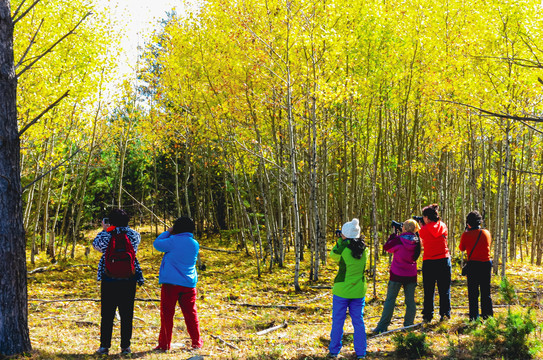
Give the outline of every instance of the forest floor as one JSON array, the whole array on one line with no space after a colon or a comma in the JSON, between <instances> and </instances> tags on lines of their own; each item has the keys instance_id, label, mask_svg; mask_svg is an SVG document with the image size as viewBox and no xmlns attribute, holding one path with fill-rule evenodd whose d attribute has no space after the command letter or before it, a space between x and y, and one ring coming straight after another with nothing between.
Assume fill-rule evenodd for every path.
<instances>
[{"instance_id":1,"label":"forest floor","mask_svg":"<svg viewBox=\"0 0 543 360\"><path fill-rule=\"evenodd\" d=\"M145 285L137 288L131 358L151 359L326 359L331 320L331 285L338 266L333 261L321 267L320 280L316 283L309 280L309 254L302 263L300 279L301 293L295 293L293 284L294 262L288 258L288 266L263 272L258 278L255 259L244 252L231 254L201 249L201 257L207 269L199 272L197 307L205 346L197 352L192 351L181 312L178 308L174 322L173 349L167 353L156 353L151 350L156 346L160 323L160 287L157 279L162 255L151 247L155 235L138 228L142 233L142 242L137 253L146 279ZM99 347L100 295L96 272L100 254L91 248L91 240L97 231L90 232L85 242L77 247L75 259L52 264L40 253L34 265L29 264L29 325L33 351L23 358L30 359L88 359L101 358L92 354ZM450 320L440 323L435 318L431 324L418 328L415 332L425 332L430 345L430 352L425 359L471 358L469 354L458 356L464 352L454 348L466 338L467 300L466 282L457 265L453 270L452 299L453 314ZM514 263L508 266L508 278L518 292L518 299L512 309L518 312L532 307L538 322L542 323L543 272L542 268ZM374 328L381 314L388 278L388 261L386 256L379 266L374 298L374 284L370 281L366 298L365 321L367 333ZM374 338L368 337L368 359L399 358L394 351L394 345L391 334ZM349 317L346 322L344 346L340 358L356 359L352 346L352 328ZM496 314L506 313L507 309L499 292L500 277L496 276L493 280L492 292ZM404 309L403 293L400 292L393 321L388 330L402 327ZM228 249L229 239L200 239L203 246ZM122 358L119 354L119 328L116 320L110 358ZM420 275L416 294L417 306L416 324L421 322L422 279ZM256 332L284 323L288 326L262 335ZM531 336L541 340L541 327ZM543 358L541 350L534 358ZM85 256L86 247L90 247L90 254Z\"/></svg>"}]
</instances>

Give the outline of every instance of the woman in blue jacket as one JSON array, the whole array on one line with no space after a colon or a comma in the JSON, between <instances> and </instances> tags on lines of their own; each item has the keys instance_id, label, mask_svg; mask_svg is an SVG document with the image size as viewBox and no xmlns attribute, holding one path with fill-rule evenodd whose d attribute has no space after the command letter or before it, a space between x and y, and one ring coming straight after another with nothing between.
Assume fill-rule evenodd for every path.
<instances>
[{"instance_id":1,"label":"woman in blue jacket","mask_svg":"<svg viewBox=\"0 0 543 360\"><path fill-rule=\"evenodd\" d=\"M201 348L203 344L200 332L196 306L196 293L197 276L196 265L199 248L199 244L193 237L195 226L191 218L185 216L177 219L172 227L158 236L153 244L156 250L164 252L159 273L159 283L162 284L161 291L161 327L159 336L158 345L155 350L169 351L171 342L174 316L176 303L178 302L183 314L188 332L192 341L192 348L197 349Z\"/></svg>"}]
</instances>

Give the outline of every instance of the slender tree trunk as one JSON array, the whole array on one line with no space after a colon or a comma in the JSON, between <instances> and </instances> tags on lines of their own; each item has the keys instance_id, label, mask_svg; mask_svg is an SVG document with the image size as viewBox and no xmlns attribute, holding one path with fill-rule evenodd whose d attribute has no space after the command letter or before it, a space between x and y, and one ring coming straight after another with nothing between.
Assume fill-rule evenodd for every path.
<instances>
[{"instance_id":1,"label":"slender tree trunk","mask_svg":"<svg viewBox=\"0 0 543 360\"><path fill-rule=\"evenodd\" d=\"M504 180L503 189L503 200L502 204L503 208L503 234L502 236L503 242L501 246L502 253L501 255L502 259L502 263L501 276L505 278L505 273L507 260L507 256L508 228L509 206L509 173L508 171L511 153L510 152L510 138L509 140L511 126L508 122L507 127L505 145L505 161L503 165L503 176Z\"/></svg>"},{"instance_id":2,"label":"slender tree trunk","mask_svg":"<svg viewBox=\"0 0 543 360\"><path fill-rule=\"evenodd\" d=\"M301 238L300 219L298 197L298 176L295 134L295 127L293 115L292 92L292 86L290 60L289 54L291 29L292 4L291 0L286 0L286 4L287 12L285 21L287 26L286 53L286 71L287 81L286 85L287 89L286 106L289 131L290 158L291 168L292 198L292 212L294 224L294 236L295 258L294 287L297 292L302 291L299 285Z\"/></svg>"},{"instance_id":3,"label":"slender tree trunk","mask_svg":"<svg viewBox=\"0 0 543 360\"><path fill-rule=\"evenodd\" d=\"M175 193L176 207L177 217L180 217L182 212L181 207L182 207L180 198L179 179L179 170L178 155L178 151L177 147L173 150L175 151L175 155L173 160L175 169L175 177L174 175L175 183Z\"/></svg>"}]
</instances>

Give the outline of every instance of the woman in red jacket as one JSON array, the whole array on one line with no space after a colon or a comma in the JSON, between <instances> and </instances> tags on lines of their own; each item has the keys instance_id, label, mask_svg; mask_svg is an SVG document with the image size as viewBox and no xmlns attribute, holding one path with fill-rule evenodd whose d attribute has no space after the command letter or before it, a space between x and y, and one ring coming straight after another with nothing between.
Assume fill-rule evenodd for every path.
<instances>
[{"instance_id":1,"label":"woman in red jacket","mask_svg":"<svg viewBox=\"0 0 543 360\"><path fill-rule=\"evenodd\" d=\"M490 257L491 236L488 230L481 228L482 218L478 211L472 211L467 215L466 222L466 231L462 234L459 249L462 251L466 251L469 257L470 267L467 276L467 280L469 304L469 317L470 321L476 320L479 316L478 304L479 290L481 297L481 315L484 319L493 316L493 309L490 288L492 264Z\"/></svg>"},{"instance_id":2,"label":"woman in red jacket","mask_svg":"<svg viewBox=\"0 0 543 360\"><path fill-rule=\"evenodd\" d=\"M439 214L439 207L436 203L423 208L422 214L424 223L419 232L422 246L424 250L423 255L423 264L422 268L423 276L424 298L422 315L425 322L431 322L434 312L435 285L437 284L439 296L439 307L440 321L450 317L451 308L450 299L451 275L451 261L447 243L448 231L446 224L441 221Z\"/></svg>"}]
</instances>

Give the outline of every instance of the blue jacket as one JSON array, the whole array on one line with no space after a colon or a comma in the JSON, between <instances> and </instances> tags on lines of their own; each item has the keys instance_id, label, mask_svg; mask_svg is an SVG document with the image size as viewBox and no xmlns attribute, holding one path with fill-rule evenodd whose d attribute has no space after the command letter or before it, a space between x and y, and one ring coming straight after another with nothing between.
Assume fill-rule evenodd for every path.
<instances>
[{"instance_id":1,"label":"blue jacket","mask_svg":"<svg viewBox=\"0 0 543 360\"><path fill-rule=\"evenodd\" d=\"M167 230L156 238L153 245L157 251L164 252L159 273L159 283L176 285L193 288L197 286L197 278L196 263L199 250L199 243L193 238L193 234L188 232L171 235Z\"/></svg>"}]
</instances>

